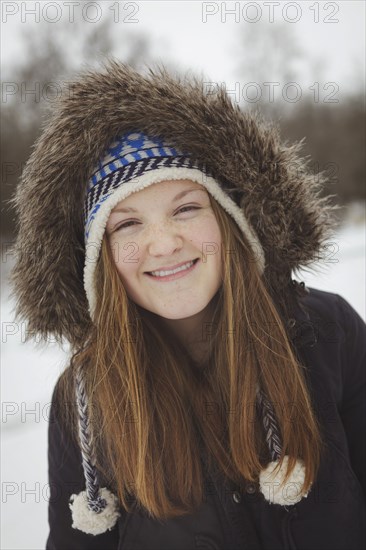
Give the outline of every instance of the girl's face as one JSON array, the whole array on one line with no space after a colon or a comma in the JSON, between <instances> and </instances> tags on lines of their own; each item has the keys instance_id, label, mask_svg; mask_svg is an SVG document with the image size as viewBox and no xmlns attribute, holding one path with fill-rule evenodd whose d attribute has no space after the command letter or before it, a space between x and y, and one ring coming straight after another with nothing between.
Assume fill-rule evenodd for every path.
<instances>
[{"instance_id":1,"label":"girl's face","mask_svg":"<svg viewBox=\"0 0 366 550\"><path fill-rule=\"evenodd\" d=\"M221 237L219 227L211 207L208 193L203 186L186 179L159 182L131 195L117 204L112 211L108 220L106 230L117 268L128 295L135 303L147 310L167 319L184 319L197 314L206 308L220 287L222 280L221 251ZM178 274L171 272L179 268Z\"/></svg>"}]
</instances>

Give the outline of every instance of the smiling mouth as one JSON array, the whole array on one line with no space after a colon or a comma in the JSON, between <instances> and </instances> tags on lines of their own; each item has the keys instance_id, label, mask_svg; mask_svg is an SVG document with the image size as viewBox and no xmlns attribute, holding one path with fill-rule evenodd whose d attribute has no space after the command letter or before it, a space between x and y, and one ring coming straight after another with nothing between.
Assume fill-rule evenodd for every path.
<instances>
[{"instance_id":1,"label":"smiling mouth","mask_svg":"<svg viewBox=\"0 0 366 550\"><path fill-rule=\"evenodd\" d=\"M157 270L150 272L146 272L144 273L152 277L161 277L161 278L170 276L175 275L181 272L183 272L189 269L190 269L198 262L199 258L196 258L190 262L186 262L185 267L181 266L181 267L174 270ZM166 274L164 275L154 275L154 273L160 273L158 272ZM191 262L191 266L186 266Z\"/></svg>"}]
</instances>

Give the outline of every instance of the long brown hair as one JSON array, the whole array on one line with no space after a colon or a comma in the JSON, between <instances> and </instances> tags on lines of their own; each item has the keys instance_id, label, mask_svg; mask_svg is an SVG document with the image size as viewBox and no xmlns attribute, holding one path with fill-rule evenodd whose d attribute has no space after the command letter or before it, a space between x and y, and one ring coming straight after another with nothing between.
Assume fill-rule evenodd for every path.
<instances>
[{"instance_id":1,"label":"long brown hair","mask_svg":"<svg viewBox=\"0 0 366 550\"><path fill-rule=\"evenodd\" d=\"M269 460L256 405L256 387L260 386L274 407L283 443L281 461L286 454L290 456L287 474L291 473L297 458L304 460L306 474L303 492L307 492L316 477L321 457L320 429L312 407L301 364L296 359L279 312L256 267L253 252L238 226L210 195L211 205L221 229L223 277L222 284L215 298L215 309L211 325L203 331L203 338L209 338L210 356L204 365L197 364L180 342L157 315L143 309L130 300L119 277L106 236L103 241L96 271L97 304L96 323L86 345L73 356L68 376L64 377L64 397L69 402L74 398L73 372L80 364L84 368L99 469L116 491L123 507L130 512L130 494L155 519L164 519L190 513L201 503L204 495L204 468L219 471L235 481L257 481L259 472Z\"/></svg>"}]
</instances>

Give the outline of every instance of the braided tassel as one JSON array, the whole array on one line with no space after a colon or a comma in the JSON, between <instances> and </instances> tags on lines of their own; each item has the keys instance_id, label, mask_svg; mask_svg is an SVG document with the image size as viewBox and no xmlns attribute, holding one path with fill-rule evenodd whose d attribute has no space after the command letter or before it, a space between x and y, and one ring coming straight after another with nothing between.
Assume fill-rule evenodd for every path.
<instances>
[{"instance_id":1,"label":"braided tassel","mask_svg":"<svg viewBox=\"0 0 366 550\"><path fill-rule=\"evenodd\" d=\"M78 421L80 446L82 457L82 462L86 484L86 490L71 496L69 505L72 512L72 516L73 522L72 527L80 530L88 534L97 535L112 529L115 525L119 516L118 507L118 500L115 495L105 488L100 489L99 484L93 443L90 423L87 409L88 403L81 367L76 372L75 386L78 411Z\"/></svg>"},{"instance_id":2,"label":"braided tassel","mask_svg":"<svg viewBox=\"0 0 366 550\"><path fill-rule=\"evenodd\" d=\"M284 506L296 504L309 494L301 495L301 490L303 486L305 478L305 468L302 460L298 459L285 487L283 484L287 468L289 457L285 456L281 466L278 470L279 461L282 450L282 443L278 425L274 410L270 402L262 391L258 387L257 392L257 402L262 418L267 443L272 461L260 472L259 479L260 490L268 502Z\"/></svg>"}]
</instances>

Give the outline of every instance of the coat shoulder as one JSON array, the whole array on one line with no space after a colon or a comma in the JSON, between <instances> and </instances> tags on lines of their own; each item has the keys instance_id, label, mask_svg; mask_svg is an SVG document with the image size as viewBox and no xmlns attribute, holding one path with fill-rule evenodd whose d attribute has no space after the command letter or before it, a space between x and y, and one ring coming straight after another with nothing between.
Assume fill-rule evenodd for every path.
<instances>
[{"instance_id":1,"label":"coat shoulder","mask_svg":"<svg viewBox=\"0 0 366 550\"><path fill-rule=\"evenodd\" d=\"M361 331L366 329L366 324L354 307L344 297L337 293L322 290L311 287L307 287L309 292L302 298L302 302L312 319L322 320L329 323L336 323L345 333L345 335L349 334L351 326L356 327Z\"/></svg>"},{"instance_id":2,"label":"coat shoulder","mask_svg":"<svg viewBox=\"0 0 366 550\"><path fill-rule=\"evenodd\" d=\"M366 378L366 323L355 309L345 298L338 294L309 287L308 292L301 300L301 304L306 313L307 319L315 338L315 344L314 353L307 347L303 350L311 369L313 376L324 378L325 385L331 390L331 394L341 408L352 402L354 394L361 390L365 392Z\"/></svg>"}]
</instances>

